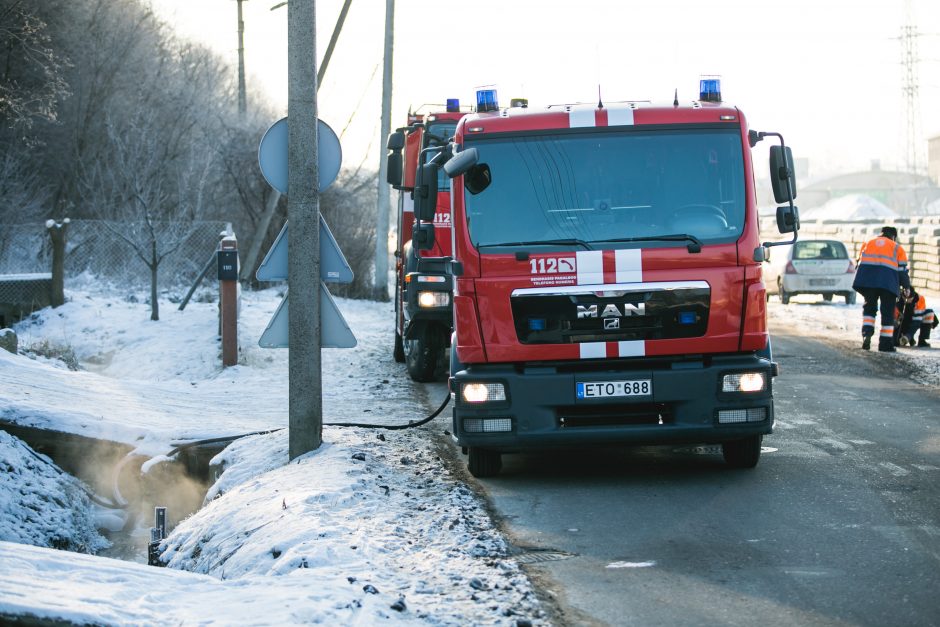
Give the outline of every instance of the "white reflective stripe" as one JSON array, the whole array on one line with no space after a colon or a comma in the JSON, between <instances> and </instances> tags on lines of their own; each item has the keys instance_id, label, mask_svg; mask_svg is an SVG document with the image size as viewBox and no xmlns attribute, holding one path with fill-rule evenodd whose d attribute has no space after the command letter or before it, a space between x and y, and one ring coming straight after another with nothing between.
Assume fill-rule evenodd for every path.
<instances>
[{"instance_id":1,"label":"white reflective stripe","mask_svg":"<svg viewBox=\"0 0 940 627\"><path fill-rule=\"evenodd\" d=\"M634 115L632 107L626 107L624 108L608 108L608 126L634 125Z\"/></svg>"},{"instance_id":2,"label":"white reflective stripe","mask_svg":"<svg viewBox=\"0 0 940 627\"><path fill-rule=\"evenodd\" d=\"M642 270L641 249L617 249L615 255L616 283L634 283L642 281Z\"/></svg>"},{"instance_id":3,"label":"white reflective stripe","mask_svg":"<svg viewBox=\"0 0 940 627\"><path fill-rule=\"evenodd\" d=\"M402 208L403 212L410 213L414 213L414 203L413 199L410 194L399 192L402 196Z\"/></svg>"},{"instance_id":4,"label":"white reflective stripe","mask_svg":"<svg viewBox=\"0 0 940 627\"><path fill-rule=\"evenodd\" d=\"M581 285L600 284L604 283L603 270L603 255L602 251L577 251L576 256L577 284Z\"/></svg>"},{"instance_id":5,"label":"white reflective stripe","mask_svg":"<svg viewBox=\"0 0 940 627\"><path fill-rule=\"evenodd\" d=\"M574 109L569 112L569 128L592 127L596 126L595 115L594 108L588 109Z\"/></svg>"},{"instance_id":6,"label":"white reflective stripe","mask_svg":"<svg viewBox=\"0 0 940 627\"><path fill-rule=\"evenodd\" d=\"M618 353L620 357L637 357L645 355L645 341L641 340L637 341L622 341L618 342Z\"/></svg>"},{"instance_id":7,"label":"white reflective stripe","mask_svg":"<svg viewBox=\"0 0 940 627\"><path fill-rule=\"evenodd\" d=\"M589 343L583 343L579 344L580 354L580 359L591 359L606 358L606 342L593 342Z\"/></svg>"}]
</instances>

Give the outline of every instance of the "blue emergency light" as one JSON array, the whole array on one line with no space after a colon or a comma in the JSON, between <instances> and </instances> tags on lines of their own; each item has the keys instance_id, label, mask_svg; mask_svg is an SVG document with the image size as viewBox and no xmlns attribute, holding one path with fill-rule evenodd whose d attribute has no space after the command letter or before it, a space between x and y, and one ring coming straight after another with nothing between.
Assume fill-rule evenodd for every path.
<instances>
[{"instance_id":1,"label":"blue emergency light","mask_svg":"<svg viewBox=\"0 0 940 627\"><path fill-rule=\"evenodd\" d=\"M693 324L696 322L697 317L695 312L691 311L683 311L679 313L678 318L679 323L684 325Z\"/></svg>"},{"instance_id":2,"label":"blue emergency light","mask_svg":"<svg viewBox=\"0 0 940 627\"><path fill-rule=\"evenodd\" d=\"M529 318L528 321L529 331L544 331L546 326L546 319L542 318Z\"/></svg>"},{"instance_id":3,"label":"blue emergency light","mask_svg":"<svg viewBox=\"0 0 940 627\"><path fill-rule=\"evenodd\" d=\"M448 98L446 105L446 112L459 112L460 108L459 99L452 98Z\"/></svg>"},{"instance_id":4,"label":"blue emergency light","mask_svg":"<svg viewBox=\"0 0 940 627\"><path fill-rule=\"evenodd\" d=\"M483 112L496 111L499 109L496 91L495 89L485 89L476 91L477 101L477 112Z\"/></svg>"},{"instance_id":5,"label":"blue emergency light","mask_svg":"<svg viewBox=\"0 0 940 627\"><path fill-rule=\"evenodd\" d=\"M700 101L713 102L721 102L720 78L716 77L703 77L700 81Z\"/></svg>"}]
</instances>

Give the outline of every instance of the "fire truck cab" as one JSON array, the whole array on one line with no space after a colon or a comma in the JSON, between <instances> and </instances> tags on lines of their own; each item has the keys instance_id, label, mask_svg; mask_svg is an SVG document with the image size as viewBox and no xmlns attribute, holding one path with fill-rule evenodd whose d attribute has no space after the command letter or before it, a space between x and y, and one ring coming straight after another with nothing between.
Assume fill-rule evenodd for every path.
<instances>
[{"instance_id":1,"label":"fire truck cab","mask_svg":"<svg viewBox=\"0 0 940 627\"><path fill-rule=\"evenodd\" d=\"M764 437L774 425L772 380L778 370L772 359L761 265L773 243L760 242L751 148L768 135L780 142L770 148L771 182L778 205L779 232L796 234L799 226L792 155L779 134L751 131L741 110L721 102L718 80L703 80L698 101L657 105L646 102L498 108L495 91L478 94L477 112L460 119L446 152L418 168L414 209L419 220L429 220L439 206L434 186L442 169L451 179L453 258L443 264L454 276L455 341L451 351L450 388L454 398L453 437L469 456L469 471L479 477L499 473L502 453L540 448L619 444L718 443L732 467L755 467Z\"/></svg>"},{"instance_id":2,"label":"fire truck cab","mask_svg":"<svg viewBox=\"0 0 940 627\"><path fill-rule=\"evenodd\" d=\"M425 114L409 113L407 126L398 129L388 137L388 182L398 191L395 308L395 339L393 354L396 361L405 363L410 377L416 381L432 381L446 369L445 355L452 333L452 303L453 277L444 271L443 260L451 255L450 208L450 179L440 171L432 203L434 210L427 220L416 223L414 213L415 180L419 168L445 148L462 116L458 99L448 99L446 107L435 105L435 111ZM414 237L421 239L416 247Z\"/></svg>"}]
</instances>

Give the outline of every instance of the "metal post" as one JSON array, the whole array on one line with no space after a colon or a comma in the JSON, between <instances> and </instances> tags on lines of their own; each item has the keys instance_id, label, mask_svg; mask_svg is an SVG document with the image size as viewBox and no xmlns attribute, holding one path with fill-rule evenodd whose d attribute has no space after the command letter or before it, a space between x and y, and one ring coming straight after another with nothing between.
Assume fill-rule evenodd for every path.
<instances>
[{"instance_id":1,"label":"metal post","mask_svg":"<svg viewBox=\"0 0 940 627\"><path fill-rule=\"evenodd\" d=\"M151 536L148 546L148 565L155 566L163 566L159 558L159 546L162 540L166 538L167 533L166 514L166 507L158 507L154 507L154 514L155 518L154 527L150 528Z\"/></svg>"},{"instance_id":2,"label":"metal post","mask_svg":"<svg viewBox=\"0 0 940 627\"><path fill-rule=\"evenodd\" d=\"M389 265L388 242L390 203L390 188L387 182L387 158L384 150L380 150L380 169L378 181L375 256L375 271L373 297L377 300L384 302L389 300L388 289L388 271ZM393 31L394 25L394 0L386 0L385 46L384 55L382 106L380 136L383 144L390 131L392 84Z\"/></svg>"},{"instance_id":3,"label":"metal post","mask_svg":"<svg viewBox=\"0 0 940 627\"><path fill-rule=\"evenodd\" d=\"M289 355L289 458L293 459L319 447L322 441L322 426L320 316L319 201L317 123L316 27L314 0L290 0L288 7L288 216L290 227L288 234L288 278L290 289L288 324L290 342Z\"/></svg>"},{"instance_id":4,"label":"metal post","mask_svg":"<svg viewBox=\"0 0 940 627\"><path fill-rule=\"evenodd\" d=\"M223 367L229 367L237 364L238 354L237 329L238 307L237 301L238 281L238 258L237 241L233 234L221 240L218 252L218 276L220 288L220 329L222 349L222 359Z\"/></svg>"},{"instance_id":5,"label":"metal post","mask_svg":"<svg viewBox=\"0 0 940 627\"><path fill-rule=\"evenodd\" d=\"M236 0L237 4L238 52L238 110L241 115L245 115L247 108L246 84L245 77L244 52L244 27L242 6L243 0Z\"/></svg>"}]
</instances>

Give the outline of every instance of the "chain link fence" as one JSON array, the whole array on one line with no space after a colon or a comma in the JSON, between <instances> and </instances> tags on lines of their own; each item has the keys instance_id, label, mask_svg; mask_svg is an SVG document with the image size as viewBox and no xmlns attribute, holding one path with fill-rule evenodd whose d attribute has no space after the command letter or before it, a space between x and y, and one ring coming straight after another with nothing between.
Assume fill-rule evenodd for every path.
<instances>
[{"instance_id":1,"label":"chain link fence","mask_svg":"<svg viewBox=\"0 0 940 627\"><path fill-rule=\"evenodd\" d=\"M151 277L149 268L140 256L151 259L150 226L146 224L95 220L75 220L68 224L65 257L65 284L82 279L111 283L135 290L149 288ZM159 265L158 281L161 290L183 288L192 284L215 253L222 232L228 227L228 223L220 221L174 222L153 223L153 240L157 242L158 254L167 254ZM50 273L52 266L52 241L43 222L0 226L0 276ZM0 292L0 303L5 296Z\"/></svg>"}]
</instances>

